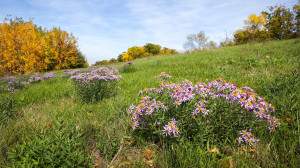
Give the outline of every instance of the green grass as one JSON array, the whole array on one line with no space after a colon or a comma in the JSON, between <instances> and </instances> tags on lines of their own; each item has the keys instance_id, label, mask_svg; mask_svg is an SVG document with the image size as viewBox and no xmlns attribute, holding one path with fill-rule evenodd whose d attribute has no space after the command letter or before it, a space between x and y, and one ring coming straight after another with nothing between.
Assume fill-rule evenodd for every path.
<instances>
[{"instance_id":1,"label":"green grass","mask_svg":"<svg viewBox=\"0 0 300 168\"><path fill-rule=\"evenodd\" d=\"M121 166L144 167L152 164L157 167L229 167L231 158L234 167L296 167L300 162L300 138L299 134L300 88L300 71L300 39L252 44L223 48L210 51L204 51L187 54L164 56L134 60L135 71L128 73L120 72L123 78L117 85L119 92L116 96L104 99L97 103L82 103L76 99L71 82L67 79L58 77L55 81L44 81L32 84L15 94L15 106L13 110L13 115L8 118L6 123L0 125L0 165L10 165L17 161L8 157L8 153L20 148L27 140L32 144L41 144L34 141L42 141L38 137L41 131L45 137L53 138L53 133L47 133L48 126L63 122L66 129L82 128L84 134L78 139L80 149L85 152L86 157L92 153L94 161L88 165L92 166L99 162L100 167L108 165L113 166ZM275 106L275 111L273 115L279 118L282 126L273 133L263 132L259 135L261 142L255 152L245 151L237 146L229 146L225 147L220 144L199 144L189 141L179 142L170 146L164 146L134 135L131 128L130 117L127 113L127 109L132 103L137 104L140 99L137 95L139 91L145 88L157 87L160 82L153 77L164 71L172 76L171 82L179 82L185 79L195 82L201 81L206 83L220 77L227 81L236 83L239 88L246 85L254 89L256 93ZM220 149L220 155L206 152L215 147ZM153 155L149 159L144 156L147 149L151 149ZM60 75L63 71L55 71ZM127 146L126 142L134 142ZM255 56L258 50L259 57ZM119 63L115 65L123 65Z\"/></svg>"}]
</instances>

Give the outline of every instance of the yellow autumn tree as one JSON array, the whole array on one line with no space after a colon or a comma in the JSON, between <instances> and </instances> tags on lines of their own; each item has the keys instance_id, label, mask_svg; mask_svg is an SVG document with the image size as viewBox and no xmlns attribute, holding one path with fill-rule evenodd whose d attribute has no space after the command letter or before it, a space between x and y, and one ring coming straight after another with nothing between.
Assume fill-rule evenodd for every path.
<instances>
[{"instance_id":1,"label":"yellow autumn tree","mask_svg":"<svg viewBox=\"0 0 300 168\"><path fill-rule=\"evenodd\" d=\"M250 15L249 15L248 19L244 21L245 27L245 28L249 33L247 34L250 34L252 38L253 41L255 41L256 35L257 37L259 33L265 29L266 21L266 16L263 14L257 16L256 14L252 14Z\"/></svg>"},{"instance_id":2,"label":"yellow autumn tree","mask_svg":"<svg viewBox=\"0 0 300 168\"><path fill-rule=\"evenodd\" d=\"M72 67L76 67L76 64L78 64L78 59L79 55L77 52L77 41L75 37L71 34L70 34L65 31L61 30L58 28L54 28L50 31L47 31L45 37L47 45L46 50L46 61L48 64L50 69L63 69Z\"/></svg>"},{"instance_id":3,"label":"yellow autumn tree","mask_svg":"<svg viewBox=\"0 0 300 168\"><path fill-rule=\"evenodd\" d=\"M31 21L24 21L20 18L15 19L5 19L3 23L0 23L0 75L11 74L23 74L48 70L68 68L74 68L88 66L88 64L83 54L78 50L77 39L73 35L54 27L51 31L44 30L40 27L38 27Z\"/></svg>"},{"instance_id":4,"label":"yellow autumn tree","mask_svg":"<svg viewBox=\"0 0 300 168\"><path fill-rule=\"evenodd\" d=\"M129 61L133 60L134 58L131 56L126 52L125 51L122 55L122 60L126 62Z\"/></svg>"},{"instance_id":5,"label":"yellow autumn tree","mask_svg":"<svg viewBox=\"0 0 300 168\"><path fill-rule=\"evenodd\" d=\"M141 58L145 57L149 55L149 53L147 53L144 49L144 47L140 47L134 46L130 48L128 48L127 52L129 56L130 56L134 59Z\"/></svg>"},{"instance_id":6,"label":"yellow autumn tree","mask_svg":"<svg viewBox=\"0 0 300 168\"><path fill-rule=\"evenodd\" d=\"M234 35L234 40L235 44L242 44L257 41L263 41L269 38L269 33L266 29L265 24L266 26L266 15L264 15L263 13L260 15L252 14L245 20L244 21L244 25L245 23L244 29L240 29L235 32Z\"/></svg>"},{"instance_id":7,"label":"yellow autumn tree","mask_svg":"<svg viewBox=\"0 0 300 168\"><path fill-rule=\"evenodd\" d=\"M43 36L39 30L35 26L32 21L24 22L21 18L17 18L14 20L10 19L8 23L5 22L0 24L0 61L1 59L0 68L2 74L6 73L15 74L22 74L44 70L46 67L46 63L43 61L45 56L44 51L45 46L45 42Z\"/></svg>"}]
</instances>

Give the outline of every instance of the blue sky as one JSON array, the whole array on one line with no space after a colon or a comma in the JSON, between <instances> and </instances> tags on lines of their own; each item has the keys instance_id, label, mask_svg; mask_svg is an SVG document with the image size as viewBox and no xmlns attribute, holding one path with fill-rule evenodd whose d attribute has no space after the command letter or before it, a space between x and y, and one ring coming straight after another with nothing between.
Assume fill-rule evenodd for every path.
<instances>
[{"instance_id":1,"label":"blue sky","mask_svg":"<svg viewBox=\"0 0 300 168\"><path fill-rule=\"evenodd\" d=\"M117 58L117 56L128 48L134 46L142 46L148 43L158 44L164 47L173 48L183 52L183 44L188 34L196 33L203 30L210 40L217 42L225 38L225 31L231 35L235 30L243 27L243 22L251 13L258 14L263 10L267 10L267 6L272 6L276 4L284 4L291 9L293 5L297 3L297 0L0 0L0 19L2 22L8 14L14 17L22 17L25 21L30 18L34 18L34 23L45 28L50 29L53 27L58 27L71 33L78 38L79 46L80 50L85 54L90 64L106 59Z\"/></svg>"}]
</instances>

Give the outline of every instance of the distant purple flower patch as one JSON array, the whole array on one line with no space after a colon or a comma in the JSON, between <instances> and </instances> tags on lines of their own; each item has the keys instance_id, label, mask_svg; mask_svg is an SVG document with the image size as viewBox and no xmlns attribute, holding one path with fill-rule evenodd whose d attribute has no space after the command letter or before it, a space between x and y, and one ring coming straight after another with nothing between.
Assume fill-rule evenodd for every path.
<instances>
[{"instance_id":1,"label":"distant purple flower patch","mask_svg":"<svg viewBox=\"0 0 300 168\"><path fill-rule=\"evenodd\" d=\"M44 74L43 79L48 79L55 78L57 76L56 73L50 72L52 73L48 73Z\"/></svg>"},{"instance_id":2,"label":"distant purple flower patch","mask_svg":"<svg viewBox=\"0 0 300 168\"><path fill-rule=\"evenodd\" d=\"M70 79L73 83L78 95L89 102L92 99L100 100L104 97L108 96L114 92L116 90L112 88L114 88L116 83L117 82L122 78L117 69L115 69L104 67L100 67L102 68L94 69L90 72L84 73L76 73L76 75L71 76Z\"/></svg>"}]
</instances>

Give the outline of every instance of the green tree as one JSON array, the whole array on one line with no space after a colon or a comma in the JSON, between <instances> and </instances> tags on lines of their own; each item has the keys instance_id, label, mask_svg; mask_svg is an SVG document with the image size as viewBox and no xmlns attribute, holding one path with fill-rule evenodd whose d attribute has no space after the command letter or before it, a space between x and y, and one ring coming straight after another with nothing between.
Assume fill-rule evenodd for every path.
<instances>
[{"instance_id":1,"label":"green tree","mask_svg":"<svg viewBox=\"0 0 300 168\"><path fill-rule=\"evenodd\" d=\"M171 49L171 54L179 54L178 51L174 50L176 49Z\"/></svg>"},{"instance_id":2,"label":"green tree","mask_svg":"<svg viewBox=\"0 0 300 168\"><path fill-rule=\"evenodd\" d=\"M122 57L125 52L124 52L120 54L119 54L117 58L117 61L120 62L124 62L123 57Z\"/></svg>"},{"instance_id":3,"label":"green tree","mask_svg":"<svg viewBox=\"0 0 300 168\"><path fill-rule=\"evenodd\" d=\"M252 33L247 30L242 29L238 29L234 34L234 43L238 45L241 44L243 44L251 42L251 36L254 36L249 33Z\"/></svg>"},{"instance_id":4,"label":"green tree","mask_svg":"<svg viewBox=\"0 0 300 168\"><path fill-rule=\"evenodd\" d=\"M265 26L267 30L270 34L270 37L274 39L280 39L278 40L284 39L288 39L293 38L294 34L293 32L294 30L294 16L292 12L287 8L283 5L276 5L274 6L270 6L269 8L269 12L265 11L261 12L266 16L266 24Z\"/></svg>"},{"instance_id":5,"label":"green tree","mask_svg":"<svg viewBox=\"0 0 300 168\"><path fill-rule=\"evenodd\" d=\"M117 63L119 61L117 59L113 58L112 57L109 61L109 63Z\"/></svg>"},{"instance_id":6,"label":"green tree","mask_svg":"<svg viewBox=\"0 0 300 168\"><path fill-rule=\"evenodd\" d=\"M76 63L77 61L77 64L75 64L71 65L71 68L80 68L85 67L88 65L86 64L87 62L86 58L81 51L77 49L76 52L78 56L77 59Z\"/></svg>"},{"instance_id":7,"label":"green tree","mask_svg":"<svg viewBox=\"0 0 300 168\"><path fill-rule=\"evenodd\" d=\"M148 44L144 45L144 51L148 53L150 54L148 55L159 55L161 48L161 46L160 45L156 45L151 43L146 43Z\"/></svg>"},{"instance_id":8,"label":"green tree","mask_svg":"<svg viewBox=\"0 0 300 168\"><path fill-rule=\"evenodd\" d=\"M300 37L300 0L298 0L298 3L294 5L293 9L295 14L295 25L296 37Z\"/></svg>"}]
</instances>

